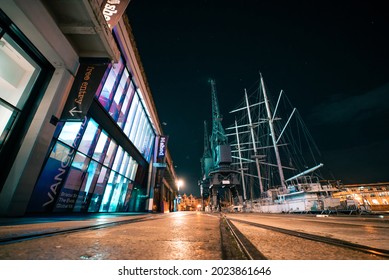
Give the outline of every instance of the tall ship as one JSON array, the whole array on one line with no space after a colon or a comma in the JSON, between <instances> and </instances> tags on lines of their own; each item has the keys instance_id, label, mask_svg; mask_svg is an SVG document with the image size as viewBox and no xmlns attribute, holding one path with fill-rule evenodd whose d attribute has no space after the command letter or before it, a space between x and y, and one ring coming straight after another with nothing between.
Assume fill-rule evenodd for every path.
<instances>
[{"instance_id":1,"label":"tall ship","mask_svg":"<svg viewBox=\"0 0 389 280\"><path fill-rule=\"evenodd\" d=\"M320 152L301 116L281 89L277 99L273 100L267 91L262 74L257 85L245 91L240 104L229 113L235 121L228 127L224 129L221 123L222 119L219 109L214 80L210 80L212 88L212 135L208 137L206 121L204 124L204 153L201 161L202 177L199 181L200 190L203 200L202 206L207 204L210 211L243 211L269 213L362 213L389 212L389 183L362 184L346 185L342 184L340 180L328 179L332 173L325 170L325 166L320 160Z\"/></svg>"},{"instance_id":2,"label":"tall ship","mask_svg":"<svg viewBox=\"0 0 389 280\"><path fill-rule=\"evenodd\" d=\"M333 195L340 191L340 182L335 180L325 180L321 172L324 164L318 161L320 153L300 115L282 91L275 102L269 98L262 75L260 75L259 86L250 93L245 90L242 103L235 109L230 112L235 118L235 123L226 129L230 142L232 152L233 164L239 170L245 204L242 206L251 211L269 213L314 212L320 212L333 211L342 207L341 198Z\"/></svg>"}]
</instances>

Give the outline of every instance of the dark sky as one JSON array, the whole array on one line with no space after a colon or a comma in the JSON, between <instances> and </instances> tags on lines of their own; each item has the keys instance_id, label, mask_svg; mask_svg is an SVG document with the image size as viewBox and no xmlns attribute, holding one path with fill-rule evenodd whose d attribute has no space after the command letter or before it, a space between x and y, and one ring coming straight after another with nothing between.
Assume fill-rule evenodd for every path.
<instances>
[{"instance_id":1,"label":"dark sky","mask_svg":"<svg viewBox=\"0 0 389 280\"><path fill-rule=\"evenodd\" d=\"M300 112L323 155L324 163L331 171L334 177L345 183L367 183L389 181L389 13L384 1L289 1L171 0L131 0L127 12L141 58L157 109L165 134L170 136L168 146L175 165L177 174L186 181L182 192L199 194L197 181L201 176L200 159L203 153L203 121L207 120L210 130L211 112L211 88L207 80L211 77L215 79L221 114L225 116L241 101L245 88L251 87L257 82L261 71L269 91L277 95L282 88ZM230 124L224 119L223 126L227 128Z\"/></svg>"}]
</instances>

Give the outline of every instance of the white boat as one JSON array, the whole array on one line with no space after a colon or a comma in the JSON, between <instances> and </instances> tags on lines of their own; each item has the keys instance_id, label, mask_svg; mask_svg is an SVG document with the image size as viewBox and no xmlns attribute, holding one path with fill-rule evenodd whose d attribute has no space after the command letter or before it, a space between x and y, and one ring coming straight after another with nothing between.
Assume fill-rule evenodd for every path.
<instances>
[{"instance_id":1,"label":"white boat","mask_svg":"<svg viewBox=\"0 0 389 280\"><path fill-rule=\"evenodd\" d=\"M273 213L313 213L334 212L339 210L341 206L340 199L332 196L332 194L337 192L340 190L331 183L324 184L318 180L318 178L311 176L306 176L299 178L299 182L292 185L289 184L286 191L280 191L278 187L267 191L267 195L258 200L254 201L252 207L252 211L256 212Z\"/></svg>"},{"instance_id":2,"label":"white boat","mask_svg":"<svg viewBox=\"0 0 389 280\"><path fill-rule=\"evenodd\" d=\"M323 163L315 163L316 156L314 152L319 153L308 130L300 128L305 126L296 109L291 107L289 117L281 118L281 106L284 97L282 90L275 105L269 100L261 74L259 88L249 95L246 90L244 100L240 107L230 112L235 115L235 124L226 129L231 132L226 135L233 141L229 141L232 150L233 164L237 166L240 171L244 205L243 209L251 211L269 213L287 213L296 212L303 213L312 212L319 213L338 210L341 206L339 197L334 197L333 193L339 191L339 184L335 181L323 180L319 170L323 167ZM299 146L293 146L298 139L300 141ZM310 155L313 159L306 159L305 155ZM249 98L256 100L250 103Z\"/></svg>"}]
</instances>

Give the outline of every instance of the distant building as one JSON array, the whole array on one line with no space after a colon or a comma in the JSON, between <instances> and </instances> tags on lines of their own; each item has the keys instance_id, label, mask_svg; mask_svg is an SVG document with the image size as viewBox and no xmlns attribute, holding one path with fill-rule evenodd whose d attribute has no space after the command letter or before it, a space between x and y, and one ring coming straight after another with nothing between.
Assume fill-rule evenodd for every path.
<instances>
[{"instance_id":1,"label":"distant building","mask_svg":"<svg viewBox=\"0 0 389 280\"><path fill-rule=\"evenodd\" d=\"M178 207L179 212L180 211L197 211L201 210L202 200L201 198L194 197L191 193L189 196L185 194L184 194L180 197Z\"/></svg>"}]
</instances>

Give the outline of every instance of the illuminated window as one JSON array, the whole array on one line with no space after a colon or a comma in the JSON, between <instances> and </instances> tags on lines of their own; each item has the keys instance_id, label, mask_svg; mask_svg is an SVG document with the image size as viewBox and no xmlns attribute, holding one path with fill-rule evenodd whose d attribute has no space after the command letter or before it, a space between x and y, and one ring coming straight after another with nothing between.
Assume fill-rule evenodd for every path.
<instances>
[{"instance_id":1,"label":"illuminated window","mask_svg":"<svg viewBox=\"0 0 389 280\"><path fill-rule=\"evenodd\" d=\"M62 130L58 138L60 140L66 144L70 145L68 146L73 146L73 144L75 137L80 130L82 123L83 122L66 122L62 129Z\"/></svg>"},{"instance_id":2,"label":"illuminated window","mask_svg":"<svg viewBox=\"0 0 389 280\"><path fill-rule=\"evenodd\" d=\"M377 204L378 206L379 203L377 199L372 199L373 204Z\"/></svg>"},{"instance_id":3,"label":"illuminated window","mask_svg":"<svg viewBox=\"0 0 389 280\"><path fill-rule=\"evenodd\" d=\"M0 148L11 131L21 112L24 108L26 102L30 95L32 89L37 78L41 71L41 68L8 34L0 34L0 117Z\"/></svg>"},{"instance_id":4,"label":"illuminated window","mask_svg":"<svg viewBox=\"0 0 389 280\"><path fill-rule=\"evenodd\" d=\"M58 124L58 140L54 139L55 143L53 149L34 190L33 198L42 197L47 199L47 193L54 185L56 193L49 194L55 204L53 212L77 212L118 211L124 207L125 198L131 197L132 188L127 187L135 178L138 163L100 127L92 118L83 122L67 122ZM29 207L31 211L39 209L34 206Z\"/></svg>"},{"instance_id":5,"label":"illuminated window","mask_svg":"<svg viewBox=\"0 0 389 280\"><path fill-rule=\"evenodd\" d=\"M110 108L116 88L117 83L120 76L119 75L122 70L124 66L122 60L120 60L119 63L113 65L111 69L105 82L99 97L99 101L104 107L106 109Z\"/></svg>"},{"instance_id":6,"label":"illuminated window","mask_svg":"<svg viewBox=\"0 0 389 280\"><path fill-rule=\"evenodd\" d=\"M86 211L89 202L93 191L93 189L96 184L99 174L99 172L102 166L95 161L91 160L88 167L87 171L84 174L83 182L82 183L81 188L78 194L75 206L74 205L73 211L77 212L82 211Z\"/></svg>"},{"instance_id":7,"label":"illuminated window","mask_svg":"<svg viewBox=\"0 0 389 280\"><path fill-rule=\"evenodd\" d=\"M143 111L141 106L138 106L137 109L136 113L133 120L133 125L130 132L129 139L133 142L134 142L138 127L139 127L139 122L141 118Z\"/></svg>"},{"instance_id":8,"label":"illuminated window","mask_svg":"<svg viewBox=\"0 0 389 280\"><path fill-rule=\"evenodd\" d=\"M137 128L135 135L134 140L133 142L135 146L139 149L141 140L142 138L143 132L145 128L146 120L147 122L146 117L144 111L142 111L141 114L138 127Z\"/></svg>"},{"instance_id":9,"label":"illuminated window","mask_svg":"<svg viewBox=\"0 0 389 280\"><path fill-rule=\"evenodd\" d=\"M135 178L136 173L138 165L138 164L135 160L131 158L130 162L127 167L127 169L125 173L126 177L127 177L132 180L136 179Z\"/></svg>"},{"instance_id":10,"label":"illuminated window","mask_svg":"<svg viewBox=\"0 0 389 280\"><path fill-rule=\"evenodd\" d=\"M94 159L101 162L104 158L106 152L108 148L110 141L105 131L102 131L100 134L98 141L93 154L93 159Z\"/></svg>"},{"instance_id":11,"label":"illuminated window","mask_svg":"<svg viewBox=\"0 0 389 280\"><path fill-rule=\"evenodd\" d=\"M130 159L130 157L128 153L126 152L124 152L123 159L121 161L119 173L125 175L125 171L127 167L128 163Z\"/></svg>"},{"instance_id":12,"label":"illuminated window","mask_svg":"<svg viewBox=\"0 0 389 280\"><path fill-rule=\"evenodd\" d=\"M99 211L100 212L107 212L109 207L110 201L112 197L112 193L116 182L117 176L118 175L116 172L112 171L111 170L107 185L106 186L104 194L101 205Z\"/></svg>"},{"instance_id":13,"label":"illuminated window","mask_svg":"<svg viewBox=\"0 0 389 280\"><path fill-rule=\"evenodd\" d=\"M87 127L83 135L81 142L79 146L79 151L85 154L90 155L92 154L95 147L96 146L92 144L97 138L99 134L97 133L98 129L98 124L92 119L90 119L88 123Z\"/></svg>"},{"instance_id":14,"label":"illuminated window","mask_svg":"<svg viewBox=\"0 0 389 280\"><path fill-rule=\"evenodd\" d=\"M130 102L134 95L135 91L133 82L130 82L130 84L127 92L124 99L119 116L117 123L123 130L124 126L126 118L127 119Z\"/></svg>"},{"instance_id":15,"label":"illuminated window","mask_svg":"<svg viewBox=\"0 0 389 280\"><path fill-rule=\"evenodd\" d=\"M122 58L119 63L114 65L110 71L105 81L101 92L98 99L99 101L108 112L111 117L118 125L124 133L140 152L148 162L150 161L151 155L151 148L154 142L155 135L145 108L140 98L141 91L136 86L127 68L125 66Z\"/></svg>"},{"instance_id":16,"label":"illuminated window","mask_svg":"<svg viewBox=\"0 0 389 280\"><path fill-rule=\"evenodd\" d=\"M78 152L77 152L71 166L70 172L65 183L64 187L68 189L79 190L81 184L86 174L86 170L88 166L89 162L90 159L84 155Z\"/></svg>"},{"instance_id":17,"label":"illuminated window","mask_svg":"<svg viewBox=\"0 0 389 280\"><path fill-rule=\"evenodd\" d=\"M90 202L88 210L88 212L95 212L99 211L100 205L102 201L105 188L109 178L108 175L110 173L106 172L109 170L107 168L103 166L99 174Z\"/></svg>"},{"instance_id":18,"label":"illuminated window","mask_svg":"<svg viewBox=\"0 0 389 280\"><path fill-rule=\"evenodd\" d=\"M112 169L116 171L120 171L119 170L122 160L124 152L123 148L120 146L119 145L115 158L112 168Z\"/></svg>"},{"instance_id":19,"label":"illuminated window","mask_svg":"<svg viewBox=\"0 0 389 280\"><path fill-rule=\"evenodd\" d=\"M131 128L134 123L134 118L137 111L137 109L139 105L139 99L136 93L131 104L130 111L129 111L127 119L123 132L128 136L131 130Z\"/></svg>"},{"instance_id":20,"label":"illuminated window","mask_svg":"<svg viewBox=\"0 0 389 280\"><path fill-rule=\"evenodd\" d=\"M108 166L109 168L112 165L113 161L115 158L116 151L118 146L114 140L111 140L107 153L104 160L104 165Z\"/></svg>"},{"instance_id":21,"label":"illuminated window","mask_svg":"<svg viewBox=\"0 0 389 280\"><path fill-rule=\"evenodd\" d=\"M118 206L123 203L124 198L123 198L122 193L127 190L127 186L128 180L122 176L120 175L118 175L113 185L113 191L111 200L109 205L108 212L113 212L117 211ZM121 197L123 200L121 202L120 199Z\"/></svg>"},{"instance_id":22,"label":"illuminated window","mask_svg":"<svg viewBox=\"0 0 389 280\"><path fill-rule=\"evenodd\" d=\"M123 103L128 85L129 77L128 71L125 68L124 70L118 86L116 90L112 104L111 104L109 112L112 118L116 121L118 120L119 114L120 111Z\"/></svg>"}]
</instances>

